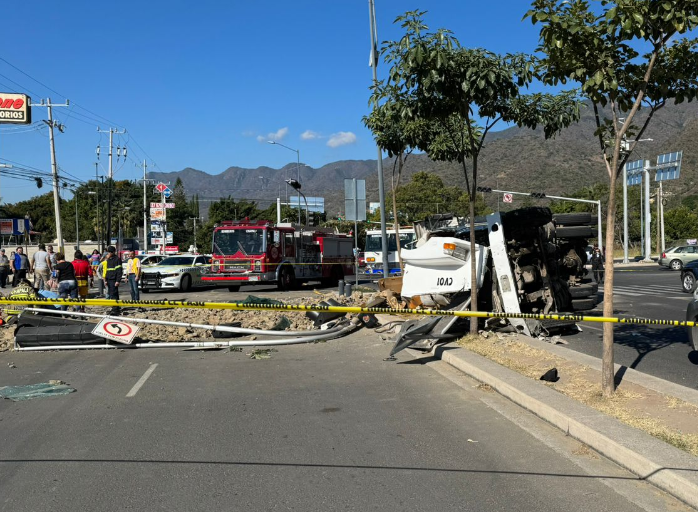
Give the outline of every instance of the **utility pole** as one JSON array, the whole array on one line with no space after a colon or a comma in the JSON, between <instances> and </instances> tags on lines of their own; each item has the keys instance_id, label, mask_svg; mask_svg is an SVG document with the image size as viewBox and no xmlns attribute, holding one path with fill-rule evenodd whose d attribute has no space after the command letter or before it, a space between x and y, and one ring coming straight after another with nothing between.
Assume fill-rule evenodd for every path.
<instances>
[{"instance_id":1,"label":"utility pole","mask_svg":"<svg viewBox=\"0 0 698 512\"><path fill-rule=\"evenodd\" d=\"M148 232L147 225L147 182L152 180L147 180L147 164L145 158L143 161L143 231L143 250L147 251Z\"/></svg>"},{"instance_id":2,"label":"utility pole","mask_svg":"<svg viewBox=\"0 0 698 512\"><path fill-rule=\"evenodd\" d=\"M56 161L54 135L54 127L58 128L62 134L64 131L64 125L53 121L52 112L52 107L69 107L69 100L64 104L52 104L49 97L45 103L43 99L39 104L31 104L32 107L36 106L47 107L48 120L43 120L49 127L49 134L52 172L53 180L54 211L56 222L56 229L58 242L59 252L64 252L64 248L60 212L59 180Z\"/></svg>"},{"instance_id":3,"label":"utility pole","mask_svg":"<svg viewBox=\"0 0 698 512\"><path fill-rule=\"evenodd\" d=\"M103 254L104 248L102 242L102 234L101 211L101 205L99 196L100 184L100 178L98 175L98 162L95 162L95 172L96 182L97 213L97 223L98 239L98 243L100 254Z\"/></svg>"},{"instance_id":4,"label":"utility pole","mask_svg":"<svg viewBox=\"0 0 698 512\"><path fill-rule=\"evenodd\" d=\"M194 247L195 251L193 252L198 252L198 249L196 235L196 231L197 221L200 219L197 217L188 218L193 221Z\"/></svg>"},{"instance_id":5,"label":"utility pole","mask_svg":"<svg viewBox=\"0 0 698 512\"><path fill-rule=\"evenodd\" d=\"M650 198L650 162L645 159L643 169L643 177L645 181L644 186L645 194L644 201L645 219L644 228L645 256L643 261L647 262L651 262L651 237L650 233L651 223Z\"/></svg>"},{"instance_id":6,"label":"utility pole","mask_svg":"<svg viewBox=\"0 0 698 512\"><path fill-rule=\"evenodd\" d=\"M389 277L388 246L388 241L386 225L385 202L382 156L382 150L377 143L377 165L380 213L382 253L383 269L383 275L385 278ZM369 0L369 9L370 31L371 44L370 65L372 68L374 85L377 82L377 67L379 58L375 9L374 0Z\"/></svg>"},{"instance_id":7,"label":"utility pole","mask_svg":"<svg viewBox=\"0 0 698 512\"><path fill-rule=\"evenodd\" d=\"M109 128L109 130L101 130L98 126L97 131L100 133L109 133L109 151L108 155L109 159L108 168L107 214L106 231L107 245L111 245L111 218L113 190L113 134L126 134L126 129L120 131L115 128ZM126 157L126 148L124 148L124 157Z\"/></svg>"}]
</instances>

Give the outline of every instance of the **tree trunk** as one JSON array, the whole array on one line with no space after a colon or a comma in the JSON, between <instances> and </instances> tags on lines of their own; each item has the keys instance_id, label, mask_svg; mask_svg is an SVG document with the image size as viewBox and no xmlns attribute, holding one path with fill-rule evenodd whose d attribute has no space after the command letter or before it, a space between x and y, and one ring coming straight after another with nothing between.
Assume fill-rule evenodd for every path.
<instances>
[{"instance_id":1,"label":"tree trunk","mask_svg":"<svg viewBox=\"0 0 698 512\"><path fill-rule=\"evenodd\" d=\"M613 317L613 292L614 270L613 264L615 216L616 210L616 193L615 180L617 172L614 172L610 182L606 224L605 248L604 291L603 313L604 317ZM613 395L615 390L614 345L614 336L613 323L603 323L602 383L602 392L604 397L609 397Z\"/></svg>"}]
</instances>

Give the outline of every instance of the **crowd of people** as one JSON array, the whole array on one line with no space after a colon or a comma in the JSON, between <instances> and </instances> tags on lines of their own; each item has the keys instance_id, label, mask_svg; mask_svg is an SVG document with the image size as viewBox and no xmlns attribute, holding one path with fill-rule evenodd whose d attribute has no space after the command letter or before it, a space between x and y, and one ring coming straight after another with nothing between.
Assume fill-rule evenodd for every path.
<instances>
[{"instance_id":1,"label":"crowd of people","mask_svg":"<svg viewBox=\"0 0 698 512\"><path fill-rule=\"evenodd\" d=\"M88 297L90 287L94 286L95 278L102 280L106 299L119 299L119 287L124 276L128 283L132 300L140 300L138 284L141 276L141 265L135 251L131 251L125 265L126 269L125 273L115 247L110 245L103 255L95 249L90 256L84 254L79 250L75 251L73 261L67 261L63 252L54 253L52 245L39 244L37 251L29 259L20 246L7 257L4 249L0 249L0 288L5 288L8 284L8 277L12 276L12 296L17 293L27 293L27 289L31 288L37 296L50 296L75 299ZM112 314L120 313L119 308L114 308ZM33 284L28 278L28 274L33 274Z\"/></svg>"}]
</instances>

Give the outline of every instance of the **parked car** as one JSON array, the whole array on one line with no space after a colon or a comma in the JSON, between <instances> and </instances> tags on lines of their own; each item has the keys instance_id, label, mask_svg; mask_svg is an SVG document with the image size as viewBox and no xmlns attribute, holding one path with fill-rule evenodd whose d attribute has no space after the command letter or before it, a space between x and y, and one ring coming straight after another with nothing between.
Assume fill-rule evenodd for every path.
<instances>
[{"instance_id":1,"label":"parked car","mask_svg":"<svg viewBox=\"0 0 698 512\"><path fill-rule=\"evenodd\" d=\"M681 271L681 282L682 288L685 293L693 293L696 289L698 281L698 260L697 260L686 263Z\"/></svg>"},{"instance_id":2,"label":"parked car","mask_svg":"<svg viewBox=\"0 0 698 512\"><path fill-rule=\"evenodd\" d=\"M187 292L193 287L208 286L201 279L202 275L210 271L211 261L210 256L198 255L178 255L164 258L160 263L143 268L140 283L141 290L145 292L152 290L177 289Z\"/></svg>"},{"instance_id":3,"label":"parked car","mask_svg":"<svg viewBox=\"0 0 698 512\"><path fill-rule=\"evenodd\" d=\"M685 264L691 261L698 260L698 246L690 245L685 246L680 246L669 248L662 254L658 260L659 265L668 267L672 270L681 270Z\"/></svg>"}]
</instances>

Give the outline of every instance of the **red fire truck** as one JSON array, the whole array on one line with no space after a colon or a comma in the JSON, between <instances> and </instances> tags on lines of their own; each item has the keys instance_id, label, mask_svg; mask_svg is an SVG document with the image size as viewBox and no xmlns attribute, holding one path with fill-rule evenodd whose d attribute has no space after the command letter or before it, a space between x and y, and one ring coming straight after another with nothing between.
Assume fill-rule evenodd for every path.
<instances>
[{"instance_id":1,"label":"red fire truck","mask_svg":"<svg viewBox=\"0 0 698 512\"><path fill-rule=\"evenodd\" d=\"M302 282L320 280L326 285L332 285L346 276L354 274L353 241L351 236L325 231L321 228L302 228L289 224L274 224L265 220L252 221L245 219L240 221L226 221L214 228L211 272L202 276L202 280L217 285L227 285L230 291L238 291L241 285L276 283L281 290L290 290Z\"/></svg>"}]
</instances>

